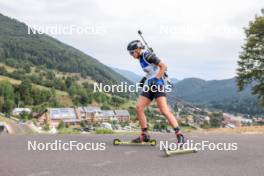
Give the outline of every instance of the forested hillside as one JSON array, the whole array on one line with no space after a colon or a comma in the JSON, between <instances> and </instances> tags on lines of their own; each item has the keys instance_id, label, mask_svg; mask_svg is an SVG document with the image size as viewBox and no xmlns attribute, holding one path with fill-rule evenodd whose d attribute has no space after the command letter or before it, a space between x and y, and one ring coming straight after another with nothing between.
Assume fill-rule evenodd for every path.
<instances>
[{"instance_id":1,"label":"forested hillside","mask_svg":"<svg viewBox=\"0 0 264 176\"><path fill-rule=\"evenodd\" d=\"M189 78L183 80L176 83L171 94L178 97L190 102L207 107L215 108L230 112L238 113L251 114L251 115L256 114L263 114L264 110L258 103L257 97L251 94L251 86L246 87L243 91L239 92L236 83L235 78L231 79L206 81L201 79L195 78Z\"/></svg>"},{"instance_id":2,"label":"forested hillside","mask_svg":"<svg viewBox=\"0 0 264 176\"><path fill-rule=\"evenodd\" d=\"M80 73L83 75L89 76L92 79L105 84L109 84L118 83L121 81L129 81L123 77L115 72L110 68L104 65L97 60L72 47L65 44L47 35L41 34L28 34L28 28L26 24L17 21L17 20L9 18L0 14L0 61L12 63L22 66L27 65L42 65L50 69L58 69L59 71L68 72Z\"/></svg>"},{"instance_id":3,"label":"forested hillside","mask_svg":"<svg viewBox=\"0 0 264 176\"><path fill-rule=\"evenodd\" d=\"M48 107L75 106L91 104L97 104L103 108L108 109L113 107L117 108L128 102L130 98L134 96L128 93L115 93L109 94L98 92L93 92L93 83L114 84L118 84L122 81L130 83L130 81L114 71L94 58L47 35L41 34L28 34L28 29L27 25L16 20L0 14L0 104L0 111L9 113L11 109L18 106L23 107L31 107L37 111L41 111Z\"/></svg>"}]
</instances>

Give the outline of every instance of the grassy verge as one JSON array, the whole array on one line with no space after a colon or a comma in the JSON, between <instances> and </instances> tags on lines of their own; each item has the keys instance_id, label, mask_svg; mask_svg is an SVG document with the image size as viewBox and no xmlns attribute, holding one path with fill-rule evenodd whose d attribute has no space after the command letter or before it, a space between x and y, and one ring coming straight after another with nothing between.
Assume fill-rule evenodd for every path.
<instances>
[{"instance_id":1,"label":"grassy verge","mask_svg":"<svg viewBox=\"0 0 264 176\"><path fill-rule=\"evenodd\" d=\"M11 124L10 119L8 119L2 116L0 116L0 121L2 122L6 122L4 123L10 124L10 122Z\"/></svg>"},{"instance_id":2,"label":"grassy verge","mask_svg":"<svg viewBox=\"0 0 264 176\"><path fill-rule=\"evenodd\" d=\"M96 129L94 133L97 134L112 134L115 132L113 130L101 128L97 128L99 129Z\"/></svg>"},{"instance_id":3,"label":"grassy verge","mask_svg":"<svg viewBox=\"0 0 264 176\"><path fill-rule=\"evenodd\" d=\"M80 132L71 128L61 128L58 130L58 134L80 134Z\"/></svg>"}]
</instances>

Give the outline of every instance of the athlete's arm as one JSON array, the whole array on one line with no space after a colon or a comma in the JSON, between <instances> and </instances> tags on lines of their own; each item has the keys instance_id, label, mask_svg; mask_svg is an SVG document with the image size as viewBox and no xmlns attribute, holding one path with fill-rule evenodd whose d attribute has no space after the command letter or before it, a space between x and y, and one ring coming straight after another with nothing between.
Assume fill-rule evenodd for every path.
<instances>
[{"instance_id":1,"label":"athlete's arm","mask_svg":"<svg viewBox=\"0 0 264 176\"><path fill-rule=\"evenodd\" d=\"M157 65L160 69L157 75L156 74L156 78L160 79L164 74L167 69L167 68L166 64L161 61L154 53L150 53L150 54L146 56L148 62L153 64Z\"/></svg>"},{"instance_id":2,"label":"athlete's arm","mask_svg":"<svg viewBox=\"0 0 264 176\"><path fill-rule=\"evenodd\" d=\"M167 65L161 61L160 61L158 65L158 66L160 69L157 75L156 74L156 78L160 79L164 74L167 69Z\"/></svg>"},{"instance_id":3,"label":"athlete's arm","mask_svg":"<svg viewBox=\"0 0 264 176\"><path fill-rule=\"evenodd\" d=\"M139 83L139 86L142 88L144 84L147 79L146 77L143 77Z\"/></svg>"}]
</instances>

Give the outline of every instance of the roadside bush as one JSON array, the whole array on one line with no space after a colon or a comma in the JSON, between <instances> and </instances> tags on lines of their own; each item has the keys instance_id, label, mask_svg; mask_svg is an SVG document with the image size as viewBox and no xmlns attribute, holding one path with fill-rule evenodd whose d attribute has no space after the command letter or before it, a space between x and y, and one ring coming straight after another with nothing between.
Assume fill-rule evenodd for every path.
<instances>
[{"instance_id":1,"label":"roadside bush","mask_svg":"<svg viewBox=\"0 0 264 176\"><path fill-rule=\"evenodd\" d=\"M43 130L48 131L50 130L49 124L44 124L43 126Z\"/></svg>"},{"instance_id":2,"label":"roadside bush","mask_svg":"<svg viewBox=\"0 0 264 176\"><path fill-rule=\"evenodd\" d=\"M58 125L57 129L60 129L65 128L65 125L63 121L60 121L59 125Z\"/></svg>"},{"instance_id":3,"label":"roadside bush","mask_svg":"<svg viewBox=\"0 0 264 176\"><path fill-rule=\"evenodd\" d=\"M33 115L27 112L23 111L18 117L20 120L25 122L32 119L33 117L31 116Z\"/></svg>"},{"instance_id":4,"label":"roadside bush","mask_svg":"<svg viewBox=\"0 0 264 176\"><path fill-rule=\"evenodd\" d=\"M31 120L34 125L37 126L37 120L35 119L33 119Z\"/></svg>"},{"instance_id":5,"label":"roadside bush","mask_svg":"<svg viewBox=\"0 0 264 176\"><path fill-rule=\"evenodd\" d=\"M80 132L71 128L60 128L58 131L59 134L80 134Z\"/></svg>"},{"instance_id":6,"label":"roadside bush","mask_svg":"<svg viewBox=\"0 0 264 176\"><path fill-rule=\"evenodd\" d=\"M112 134L115 132L112 130L103 128L99 128L95 130L95 133L98 134Z\"/></svg>"},{"instance_id":7,"label":"roadside bush","mask_svg":"<svg viewBox=\"0 0 264 176\"><path fill-rule=\"evenodd\" d=\"M80 125L81 127L85 127L86 125L87 124L83 121L81 121Z\"/></svg>"}]
</instances>

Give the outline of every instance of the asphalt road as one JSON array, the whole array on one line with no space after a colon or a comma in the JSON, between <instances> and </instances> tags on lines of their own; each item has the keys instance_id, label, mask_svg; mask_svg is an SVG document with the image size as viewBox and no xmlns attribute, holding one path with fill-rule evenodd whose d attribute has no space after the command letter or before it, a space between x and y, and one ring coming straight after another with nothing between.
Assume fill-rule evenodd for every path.
<instances>
[{"instance_id":1,"label":"asphalt road","mask_svg":"<svg viewBox=\"0 0 264 176\"><path fill-rule=\"evenodd\" d=\"M131 139L135 136L128 135L124 136L110 135L8 135L0 136L0 176L83 176L105 176L109 175L120 176L140 175L185 176L264 176L264 134L227 134L223 135L217 134L193 134L189 137L196 142L204 140L216 143L221 142L238 143L238 151L211 151L207 150L192 154L177 155L170 157L165 157L163 151L159 151L159 144L157 147L145 146L113 146L111 141L115 138L127 139ZM106 149L102 151L27 151L28 141L35 141L40 142L53 142L60 139L63 143L72 140L84 143L98 143L105 142ZM152 136L159 140L167 140L173 143L173 134L161 134Z\"/></svg>"}]
</instances>

